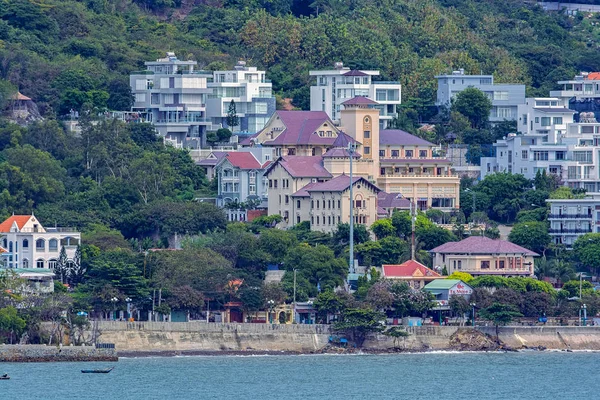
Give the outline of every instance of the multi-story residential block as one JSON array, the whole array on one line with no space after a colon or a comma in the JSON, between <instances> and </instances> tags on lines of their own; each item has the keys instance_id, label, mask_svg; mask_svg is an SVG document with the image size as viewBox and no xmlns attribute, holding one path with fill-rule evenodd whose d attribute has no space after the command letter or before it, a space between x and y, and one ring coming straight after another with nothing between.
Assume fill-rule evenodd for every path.
<instances>
[{"instance_id":1,"label":"multi-story residential block","mask_svg":"<svg viewBox=\"0 0 600 400\"><path fill-rule=\"evenodd\" d=\"M565 133L567 124L573 123L573 116L576 112L566 107L563 99L548 97L550 98L527 98L524 104L519 105L518 110L518 116L517 131L526 134L537 134L557 136Z\"/></svg>"},{"instance_id":2,"label":"multi-story residential block","mask_svg":"<svg viewBox=\"0 0 600 400\"><path fill-rule=\"evenodd\" d=\"M132 112L143 116L144 120L152 123L166 142L177 147L201 148L206 146L206 131L214 129L211 125L211 121L206 114L206 108L207 96L213 91L208 86L208 80L213 77L206 73L195 71L196 61L181 61L173 53L167 53L167 57L145 63L147 70L130 74L130 83L134 99Z\"/></svg>"},{"instance_id":3,"label":"multi-story residential block","mask_svg":"<svg viewBox=\"0 0 600 400\"><path fill-rule=\"evenodd\" d=\"M81 239L80 233L71 228L44 228L34 215L14 215L0 224L0 234L2 246L6 251L0 254L3 268L39 268L54 269L58 260L62 247L65 250L68 260L72 260Z\"/></svg>"},{"instance_id":4,"label":"multi-story residential block","mask_svg":"<svg viewBox=\"0 0 600 400\"><path fill-rule=\"evenodd\" d=\"M217 205L223 207L227 207L228 219L237 221L242 220L247 220L247 212L249 203L252 203L252 208L266 209L268 193L267 178L263 175L271 161L261 161L265 158L260 149L253 149L254 151L229 152L220 159L215 166L215 170L218 190ZM246 203L246 207L235 208L235 204Z\"/></svg>"},{"instance_id":5,"label":"multi-story residential block","mask_svg":"<svg viewBox=\"0 0 600 400\"><path fill-rule=\"evenodd\" d=\"M213 126L220 126L228 128L234 132L248 132L253 134L262 130L275 110L275 99L272 93L272 83L265 78L265 71L261 71L254 67L248 67L244 61L239 61L233 70L219 71L213 71L212 82L208 81L208 88L212 89L212 94L209 94L206 104L206 115L211 121ZM227 117L232 99L234 103L239 120L239 126L230 127L227 123Z\"/></svg>"},{"instance_id":6,"label":"multi-story residential block","mask_svg":"<svg viewBox=\"0 0 600 400\"><path fill-rule=\"evenodd\" d=\"M570 80L557 81L557 83L562 86L561 90L550 91L550 96L560 99L568 107L578 112L596 112L600 111L600 72L594 72L589 73L583 72Z\"/></svg>"},{"instance_id":7,"label":"multi-story residential block","mask_svg":"<svg viewBox=\"0 0 600 400\"><path fill-rule=\"evenodd\" d=\"M549 204L550 211L548 217L550 224L549 233L555 244L563 244L567 248L572 248L573 244L578 237L584 234L593 232L600 233L600 193L592 193L581 199L550 199L545 201Z\"/></svg>"},{"instance_id":8,"label":"multi-story residential block","mask_svg":"<svg viewBox=\"0 0 600 400\"><path fill-rule=\"evenodd\" d=\"M464 89L471 87L477 88L482 91L489 97L492 102L492 108L490 114L490 122L500 122L506 120L516 120L518 116L518 112L517 107L521 104L525 103L525 85L517 84L494 84L494 79L493 75L466 75L463 69L451 72L453 74L440 75L435 77L438 81L438 85L436 105L441 106L449 107L453 98Z\"/></svg>"},{"instance_id":9,"label":"multi-story residential block","mask_svg":"<svg viewBox=\"0 0 600 400\"><path fill-rule=\"evenodd\" d=\"M351 70L338 61L335 65L333 70L327 70L309 71L310 76L314 76L316 80L316 85L310 87L310 111L324 111L334 122L339 123L344 102L358 96L366 97L377 102L374 107L380 112L379 122L382 129L387 127L391 120L397 116L397 108L401 103L401 86L400 82L374 81L373 77L379 76L379 71L365 70Z\"/></svg>"},{"instance_id":10,"label":"multi-story residential block","mask_svg":"<svg viewBox=\"0 0 600 400\"><path fill-rule=\"evenodd\" d=\"M523 174L527 179L533 179L538 171L545 171L550 174L556 174L564 184L572 188L582 188L589 192L600 192L600 171L598 167L600 163L600 123L596 122L592 113L581 113L580 123L566 122L558 129L551 128L546 133L539 130L521 135L511 134L495 143L496 153L495 158L481 158L481 175L483 179L489 173L504 172ZM572 116L572 112L565 115Z\"/></svg>"},{"instance_id":11,"label":"multi-story residential block","mask_svg":"<svg viewBox=\"0 0 600 400\"><path fill-rule=\"evenodd\" d=\"M472 236L459 242L449 242L430 250L435 268L445 268L449 275L456 271L469 273L474 276L487 275L498 275L510 277L515 276L532 276L534 272L534 259L538 254L508 241L496 240L481 236Z\"/></svg>"}]
</instances>

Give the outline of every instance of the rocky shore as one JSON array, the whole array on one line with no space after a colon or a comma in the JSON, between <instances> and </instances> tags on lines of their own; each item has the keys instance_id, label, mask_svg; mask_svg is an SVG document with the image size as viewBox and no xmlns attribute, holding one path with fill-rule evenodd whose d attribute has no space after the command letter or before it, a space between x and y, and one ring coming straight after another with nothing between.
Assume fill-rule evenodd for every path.
<instances>
[{"instance_id":1,"label":"rocky shore","mask_svg":"<svg viewBox=\"0 0 600 400\"><path fill-rule=\"evenodd\" d=\"M118 361L118 356L115 349L99 349L89 346L70 346L62 347L39 345L0 345L0 362L64 362L68 361L72 362L85 361Z\"/></svg>"}]
</instances>

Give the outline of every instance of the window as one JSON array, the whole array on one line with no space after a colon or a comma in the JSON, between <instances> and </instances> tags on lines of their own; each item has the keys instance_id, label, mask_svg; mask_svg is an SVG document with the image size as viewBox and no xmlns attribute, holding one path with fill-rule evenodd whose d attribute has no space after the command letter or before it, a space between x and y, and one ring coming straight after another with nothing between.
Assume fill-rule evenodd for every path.
<instances>
[{"instance_id":1,"label":"window","mask_svg":"<svg viewBox=\"0 0 600 400\"><path fill-rule=\"evenodd\" d=\"M296 203L297 209L301 209L301 201L299 200L297 200L297 205Z\"/></svg>"},{"instance_id":2,"label":"window","mask_svg":"<svg viewBox=\"0 0 600 400\"><path fill-rule=\"evenodd\" d=\"M391 156L394 157L399 157L399 150L392 150L391 152Z\"/></svg>"},{"instance_id":3,"label":"window","mask_svg":"<svg viewBox=\"0 0 600 400\"><path fill-rule=\"evenodd\" d=\"M480 264L480 268L483 269L489 269L490 267L490 262L489 260L487 261L481 261Z\"/></svg>"},{"instance_id":4,"label":"window","mask_svg":"<svg viewBox=\"0 0 600 400\"><path fill-rule=\"evenodd\" d=\"M527 125L528 117L527 119L527 114L523 114L522 117L523 125Z\"/></svg>"},{"instance_id":5,"label":"window","mask_svg":"<svg viewBox=\"0 0 600 400\"><path fill-rule=\"evenodd\" d=\"M564 160L565 152L563 151L557 151L555 154L555 159L558 160Z\"/></svg>"},{"instance_id":6,"label":"window","mask_svg":"<svg viewBox=\"0 0 600 400\"><path fill-rule=\"evenodd\" d=\"M499 260L499 263L498 268L500 269L504 269L505 267L505 261L503 260Z\"/></svg>"},{"instance_id":7,"label":"window","mask_svg":"<svg viewBox=\"0 0 600 400\"><path fill-rule=\"evenodd\" d=\"M328 225L331 225L331 216L328 216Z\"/></svg>"},{"instance_id":8,"label":"window","mask_svg":"<svg viewBox=\"0 0 600 400\"><path fill-rule=\"evenodd\" d=\"M364 131L364 137L365 139L369 139L370 137L370 131Z\"/></svg>"},{"instance_id":9,"label":"window","mask_svg":"<svg viewBox=\"0 0 600 400\"><path fill-rule=\"evenodd\" d=\"M364 146L364 151L365 155L370 154L370 147L366 146L365 148Z\"/></svg>"},{"instance_id":10,"label":"window","mask_svg":"<svg viewBox=\"0 0 600 400\"><path fill-rule=\"evenodd\" d=\"M508 100L509 98L508 91L495 91L493 97L494 100Z\"/></svg>"},{"instance_id":11,"label":"window","mask_svg":"<svg viewBox=\"0 0 600 400\"><path fill-rule=\"evenodd\" d=\"M145 102L146 100L146 94L144 93L136 93L135 96L135 102Z\"/></svg>"},{"instance_id":12,"label":"window","mask_svg":"<svg viewBox=\"0 0 600 400\"><path fill-rule=\"evenodd\" d=\"M57 239L50 239L49 242L49 251L58 251L58 243Z\"/></svg>"},{"instance_id":13,"label":"window","mask_svg":"<svg viewBox=\"0 0 600 400\"><path fill-rule=\"evenodd\" d=\"M320 202L318 199L316 202L316 208L319 209L320 207Z\"/></svg>"},{"instance_id":14,"label":"window","mask_svg":"<svg viewBox=\"0 0 600 400\"><path fill-rule=\"evenodd\" d=\"M316 224L319 225L320 223L320 218L318 215L316 218Z\"/></svg>"},{"instance_id":15,"label":"window","mask_svg":"<svg viewBox=\"0 0 600 400\"><path fill-rule=\"evenodd\" d=\"M541 117L541 126L546 127L551 125L551 117Z\"/></svg>"},{"instance_id":16,"label":"window","mask_svg":"<svg viewBox=\"0 0 600 400\"><path fill-rule=\"evenodd\" d=\"M55 259L50 259L48 262L48 266L50 269L54 269L56 268L57 260Z\"/></svg>"},{"instance_id":17,"label":"window","mask_svg":"<svg viewBox=\"0 0 600 400\"><path fill-rule=\"evenodd\" d=\"M381 157L385 157L385 150L379 150L379 156Z\"/></svg>"},{"instance_id":18,"label":"window","mask_svg":"<svg viewBox=\"0 0 600 400\"><path fill-rule=\"evenodd\" d=\"M327 202L328 205L328 209L331 209L331 200L328 200L328 204Z\"/></svg>"},{"instance_id":19,"label":"window","mask_svg":"<svg viewBox=\"0 0 600 400\"><path fill-rule=\"evenodd\" d=\"M311 209L315 208L314 207L314 200L311 200Z\"/></svg>"},{"instance_id":20,"label":"window","mask_svg":"<svg viewBox=\"0 0 600 400\"><path fill-rule=\"evenodd\" d=\"M43 259L38 259L36 262L36 267L39 268L44 268L44 265L45 263Z\"/></svg>"},{"instance_id":21,"label":"window","mask_svg":"<svg viewBox=\"0 0 600 400\"><path fill-rule=\"evenodd\" d=\"M273 186L274 188L278 188L278 180L276 179L274 180L273 181Z\"/></svg>"},{"instance_id":22,"label":"window","mask_svg":"<svg viewBox=\"0 0 600 400\"><path fill-rule=\"evenodd\" d=\"M526 150L522 150L522 158L523 160L527 160L528 158L528 151Z\"/></svg>"},{"instance_id":23,"label":"window","mask_svg":"<svg viewBox=\"0 0 600 400\"><path fill-rule=\"evenodd\" d=\"M285 203L286 205L289 204L289 196L287 195L285 195Z\"/></svg>"},{"instance_id":24,"label":"window","mask_svg":"<svg viewBox=\"0 0 600 400\"><path fill-rule=\"evenodd\" d=\"M561 117L554 117L553 120L553 124L556 125L562 125L563 123L563 118Z\"/></svg>"},{"instance_id":25,"label":"window","mask_svg":"<svg viewBox=\"0 0 600 400\"><path fill-rule=\"evenodd\" d=\"M25 268L29 268L29 263L28 259L23 259L22 263L22 267Z\"/></svg>"},{"instance_id":26,"label":"window","mask_svg":"<svg viewBox=\"0 0 600 400\"><path fill-rule=\"evenodd\" d=\"M426 158L427 156L427 150L419 150L419 157L422 158Z\"/></svg>"},{"instance_id":27,"label":"window","mask_svg":"<svg viewBox=\"0 0 600 400\"><path fill-rule=\"evenodd\" d=\"M509 107L497 107L496 110L496 116L497 118L506 119L514 119L513 108Z\"/></svg>"},{"instance_id":28,"label":"window","mask_svg":"<svg viewBox=\"0 0 600 400\"><path fill-rule=\"evenodd\" d=\"M573 157L574 161L576 161L584 163L592 163L592 151L574 151L573 153Z\"/></svg>"},{"instance_id":29,"label":"window","mask_svg":"<svg viewBox=\"0 0 600 400\"><path fill-rule=\"evenodd\" d=\"M45 251L45 240L43 239L39 239L37 240L36 241L36 250L41 251Z\"/></svg>"},{"instance_id":30,"label":"window","mask_svg":"<svg viewBox=\"0 0 600 400\"><path fill-rule=\"evenodd\" d=\"M269 181L269 185L268 183L269 188L273 188L273 182L270 178Z\"/></svg>"},{"instance_id":31,"label":"window","mask_svg":"<svg viewBox=\"0 0 600 400\"><path fill-rule=\"evenodd\" d=\"M288 151L288 155L296 155L296 149L294 148L289 148Z\"/></svg>"},{"instance_id":32,"label":"window","mask_svg":"<svg viewBox=\"0 0 600 400\"><path fill-rule=\"evenodd\" d=\"M341 202L342 201L338 200L338 209L342 208L341 207Z\"/></svg>"},{"instance_id":33,"label":"window","mask_svg":"<svg viewBox=\"0 0 600 400\"><path fill-rule=\"evenodd\" d=\"M548 151L534 151L533 153L535 162L536 161L547 161L548 159Z\"/></svg>"},{"instance_id":34,"label":"window","mask_svg":"<svg viewBox=\"0 0 600 400\"><path fill-rule=\"evenodd\" d=\"M22 246L22 248L28 248L28 239L23 239Z\"/></svg>"},{"instance_id":35,"label":"window","mask_svg":"<svg viewBox=\"0 0 600 400\"><path fill-rule=\"evenodd\" d=\"M405 157L408 158L412 158L413 156L413 150L405 150Z\"/></svg>"},{"instance_id":36,"label":"window","mask_svg":"<svg viewBox=\"0 0 600 400\"><path fill-rule=\"evenodd\" d=\"M152 93L151 96L151 104L155 105L160 104L160 94L156 93Z\"/></svg>"},{"instance_id":37,"label":"window","mask_svg":"<svg viewBox=\"0 0 600 400\"><path fill-rule=\"evenodd\" d=\"M251 195L255 195L256 193L256 186L255 184L251 184L250 186L249 184L249 194Z\"/></svg>"}]
</instances>

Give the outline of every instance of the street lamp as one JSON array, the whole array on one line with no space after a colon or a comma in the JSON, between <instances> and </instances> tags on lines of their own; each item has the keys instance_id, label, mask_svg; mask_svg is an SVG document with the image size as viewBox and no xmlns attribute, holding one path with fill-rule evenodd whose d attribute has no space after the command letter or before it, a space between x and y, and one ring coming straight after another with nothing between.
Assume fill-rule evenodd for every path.
<instances>
[{"instance_id":1,"label":"street lamp","mask_svg":"<svg viewBox=\"0 0 600 400\"><path fill-rule=\"evenodd\" d=\"M127 304L127 320L129 321L131 318L131 305L132 299L128 297L125 300Z\"/></svg>"},{"instance_id":2,"label":"street lamp","mask_svg":"<svg viewBox=\"0 0 600 400\"><path fill-rule=\"evenodd\" d=\"M116 320L116 303L120 300L116 297L113 297L109 300L112 302L113 306L113 319Z\"/></svg>"},{"instance_id":3,"label":"street lamp","mask_svg":"<svg viewBox=\"0 0 600 400\"><path fill-rule=\"evenodd\" d=\"M476 303L473 302L469 304L472 308L472 325L474 328L475 324L475 311Z\"/></svg>"},{"instance_id":4,"label":"street lamp","mask_svg":"<svg viewBox=\"0 0 600 400\"><path fill-rule=\"evenodd\" d=\"M269 323L271 323L272 325L273 321L272 314L274 309L275 303L275 301L271 299L266 303L268 303L269 313Z\"/></svg>"}]
</instances>

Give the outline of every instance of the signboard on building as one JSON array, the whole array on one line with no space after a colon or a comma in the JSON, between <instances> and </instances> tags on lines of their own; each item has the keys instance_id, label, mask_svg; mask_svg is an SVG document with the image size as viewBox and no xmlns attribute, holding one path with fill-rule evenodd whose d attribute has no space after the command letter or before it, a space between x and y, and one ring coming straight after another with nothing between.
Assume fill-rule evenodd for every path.
<instances>
[{"instance_id":1,"label":"signboard on building","mask_svg":"<svg viewBox=\"0 0 600 400\"><path fill-rule=\"evenodd\" d=\"M460 295L464 296L471 295L473 291L472 288L467 285L463 283L458 283L449 290L449 296L456 295Z\"/></svg>"}]
</instances>

